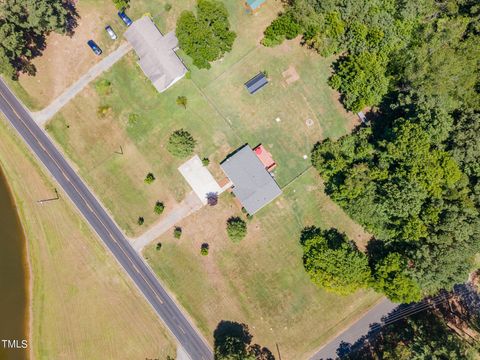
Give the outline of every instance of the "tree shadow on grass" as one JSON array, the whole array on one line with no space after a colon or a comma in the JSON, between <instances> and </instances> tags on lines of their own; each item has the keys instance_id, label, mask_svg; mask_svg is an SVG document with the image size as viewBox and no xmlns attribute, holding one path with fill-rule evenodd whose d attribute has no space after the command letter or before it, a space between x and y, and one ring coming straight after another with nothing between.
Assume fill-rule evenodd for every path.
<instances>
[{"instance_id":1,"label":"tree shadow on grass","mask_svg":"<svg viewBox=\"0 0 480 360\"><path fill-rule=\"evenodd\" d=\"M275 358L269 349L258 344L251 344L253 336L249 331L248 325L232 321L228 321L222 320L217 326L214 332L214 344L215 358L216 360L227 359L245 359L268 360L275 360Z\"/></svg>"}]
</instances>

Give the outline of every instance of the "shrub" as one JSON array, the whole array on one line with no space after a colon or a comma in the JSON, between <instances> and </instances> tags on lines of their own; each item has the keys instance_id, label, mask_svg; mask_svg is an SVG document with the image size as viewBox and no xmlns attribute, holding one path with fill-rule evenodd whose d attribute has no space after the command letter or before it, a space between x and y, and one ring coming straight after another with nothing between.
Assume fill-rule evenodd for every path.
<instances>
[{"instance_id":1,"label":"shrub","mask_svg":"<svg viewBox=\"0 0 480 360\"><path fill-rule=\"evenodd\" d=\"M156 250L159 251L161 249L162 245L161 241L160 243L159 241L156 245Z\"/></svg>"},{"instance_id":2,"label":"shrub","mask_svg":"<svg viewBox=\"0 0 480 360\"><path fill-rule=\"evenodd\" d=\"M211 192L207 194L207 202L210 206L214 206L218 204L218 193L214 192Z\"/></svg>"},{"instance_id":3,"label":"shrub","mask_svg":"<svg viewBox=\"0 0 480 360\"><path fill-rule=\"evenodd\" d=\"M196 145L196 141L189 132L182 129L177 130L171 134L167 145L167 149L172 155L180 158L184 158L188 156L193 154Z\"/></svg>"},{"instance_id":4,"label":"shrub","mask_svg":"<svg viewBox=\"0 0 480 360\"><path fill-rule=\"evenodd\" d=\"M227 220L227 233L230 239L234 242L238 242L242 240L246 235L247 231L247 226L245 222L241 218L237 217L232 217Z\"/></svg>"},{"instance_id":5,"label":"shrub","mask_svg":"<svg viewBox=\"0 0 480 360\"><path fill-rule=\"evenodd\" d=\"M248 220L252 220L253 219L253 215L249 214L246 215L248 216L246 216Z\"/></svg>"},{"instance_id":6,"label":"shrub","mask_svg":"<svg viewBox=\"0 0 480 360\"><path fill-rule=\"evenodd\" d=\"M185 109L187 108L187 104L188 100L186 96L178 96L176 100L177 105L181 106Z\"/></svg>"},{"instance_id":7,"label":"shrub","mask_svg":"<svg viewBox=\"0 0 480 360\"><path fill-rule=\"evenodd\" d=\"M205 158L202 159L202 162L203 166L208 166L210 162L210 161L209 159L205 157Z\"/></svg>"},{"instance_id":8,"label":"shrub","mask_svg":"<svg viewBox=\"0 0 480 360\"><path fill-rule=\"evenodd\" d=\"M128 125L131 126L135 125L138 121L140 119L140 115L135 113L130 113L128 116Z\"/></svg>"},{"instance_id":9,"label":"shrub","mask_svg":"<svg viewBox=\"0 0 480 360\"><path fill-rule=\"evenodd\" d=\"M95 84L95 89L97 93L101 96L103 96L110 95L112 92L112 85L110 81L106 79L100 79L102 80L98 80Z\"/></svg>"},{"instance_id":10,"label":"shrub","mask_svg":"<svg viewBox=\"0 0 480 360\"><path fill-rule=\"evenodd\" d=\"M165 11L167 11L167 12L171 10L172 9L172 5L170 3L166 3L164 7Z\"/></svg>"},{"instance_id":11,"label":"shrub","mask_svg":"<svg viewBox=\"0 0 480 360\"><path fill-rule=\"evenodd\" d=\"M117 9L121 10L125 9L129 7L129 4L130 0L112 0L114 4Z\"/></svg>"},{"instance_id":12,"label":"shrub","mask_svg":"<svg viewBox=\"0 0 480 360\"><path fill-rule=\"evenodd\" d=\"M173 233L174 237L177 239L179 239L181 237L182 233L182 228L180 227L175 227Z\"/></svg>"},{"instance_id":13,"label":"shrub","mask_svg":"<svg viewBox=\"0 0 480 360\"><path fill-rule=\"evenodd\" d=\"M201 255L205 256L208 255L209 251L209 247L208 243L204 243L201 245L201 249L200 251Z\"/></svg>"},{"instance_id":14,"label":"shrub","mask_svg":"<svg viewBox=\"0 0 480 360\"><path fill-rule=\"evenodd\" d=\"M165 208L164 204L162 202L158 201L157 201L154 207L154 211L155 213L160 215L161 214L162 214Z\"/></svg>"},{"instance_id":15,"label":"shrub","mask_svg":"<svg viewBox=\"0 0 480 360\"><path fill-rule=\"evenodd\" d=\"M98 117L103 118L104 118L108 115L111 110L111 107L108 105L102 105L97 108L97 113Z\"/></svg>"},{"instance_id":16,"label":"shrub","mask_svg":"<svg viewBox=\"0 0 480 360\"><path fill-rule=\"evenodd\" d=\"M186 80L187 79L191 79L191 71L187 71L185 75Z\"/></svg>"},{"instance_id":17,"label":"shrub","mask_svg":"<svg viewBox=\"0 0 480 360\"><path fill-rule=\"evenodd\" d=\"M150 184L155 180L155 177L153 173L148 173L145 178L144 181L145 183Z\"/></svg>"},{"instance_id":18,"label":"shrub","mask_svg":"<svg viewBox=\"0 0 480 360\"><path fill-rule=\"evenodd\" d=\"M144 224L144 219L143 217L139 217L137 221L137 224L140 225L140 226Z\"/></svg>"}]
</instances>

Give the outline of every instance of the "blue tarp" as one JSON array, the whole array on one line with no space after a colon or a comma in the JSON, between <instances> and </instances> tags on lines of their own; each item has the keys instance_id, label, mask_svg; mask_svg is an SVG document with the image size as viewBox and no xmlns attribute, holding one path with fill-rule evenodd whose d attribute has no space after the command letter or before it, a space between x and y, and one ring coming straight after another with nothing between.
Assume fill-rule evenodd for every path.
<instances>
[{"instance_id":1,"label":"blue tarp","mask_svg":"<svg viewBox=\"0 0 480 360\"><path fill-rule=\"evenodd\" d=\"M252 10L255 10L261 6L266 0L247 0L247 4L249 5Z\"/></svg>"}]
</instances>

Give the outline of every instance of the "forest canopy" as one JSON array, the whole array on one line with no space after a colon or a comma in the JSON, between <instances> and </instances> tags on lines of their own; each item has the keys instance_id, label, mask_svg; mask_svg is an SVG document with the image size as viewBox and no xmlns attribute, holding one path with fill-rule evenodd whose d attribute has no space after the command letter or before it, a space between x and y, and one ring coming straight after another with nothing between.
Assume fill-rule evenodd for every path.
<instances>
[{"instance_id":1,"label":"forest canopy","mask_svg":"<svg viewBox=\"0 0 480 360\"><path fill-rule=\"evenodd\" d=\"M302 44L325 56L340 54L334 64L330 85L341 93L342 100L347 110L358 111L368 107L376 107L368 115L370 122L361 126L352 133L335 141L328 139L318 143L312 151L312 162L326 182L326 192L356 220L374 235L367 252L375 288L397 302L412 302L412 289L420 285L419 295L430 295L466 280L473 263L473 256L480 251L480 136L480 81L479 72L480 50L480 4L472 0L425 1L401 0L293 0L265 31L264 46L274 46L295 33L302 35Z\"/></svg>"}]
</instances>

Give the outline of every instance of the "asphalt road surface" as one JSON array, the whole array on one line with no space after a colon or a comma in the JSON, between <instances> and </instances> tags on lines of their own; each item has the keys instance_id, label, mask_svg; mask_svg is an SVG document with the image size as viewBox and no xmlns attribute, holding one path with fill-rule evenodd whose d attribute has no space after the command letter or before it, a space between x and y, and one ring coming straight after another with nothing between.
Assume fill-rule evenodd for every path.
<instances>
[{"instance_id":1,"label":"asphalt road surface","mask_svg":"<svg viewBox=\"0 0 480 360\"><path fill-rule=\"evenodd\" d=\"M200 334L187 319L176 304L160 284L150 269L129 243L123 234L86 186L43 131L35 122L20 102L10 90L1 78L0 80L0 110L38 158L53 176L68 196L131 278L181 345L193 360L210 360L214 358L212 352Z\"/></svg>"},{"instance_id":2,"label":"asphalt road surface","mask_svg":"<svg viewBox=\"0 0 480 360\"><path fill-rule=\"evenodd\" d=\"M383 299L372 308L362 317L343 332L324 346L315 354L309 360L335 359L337 356L337 350L343 342L344 343L353 344L363 336L368 334L371 325L376 323L381 324L382 322L382 318L399 306L391 302L387 299Z\"/></svg>"}]
</instances>

